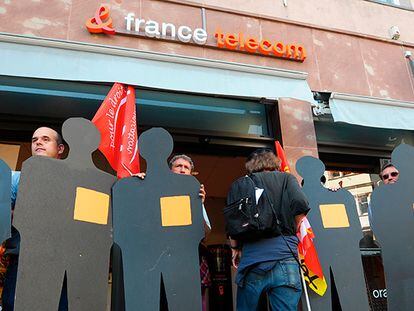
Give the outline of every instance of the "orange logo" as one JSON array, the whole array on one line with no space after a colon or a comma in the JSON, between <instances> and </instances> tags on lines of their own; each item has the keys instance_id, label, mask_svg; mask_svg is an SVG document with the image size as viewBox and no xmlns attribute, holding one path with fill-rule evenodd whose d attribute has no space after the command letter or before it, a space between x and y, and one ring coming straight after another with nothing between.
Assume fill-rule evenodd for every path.
<instances>
[{"instance_id":1,"label":"orange logo","mask_svg":"<svg viewBox=\"0 0 414 311\"><path fill-rule=\"evenodd\" d=\"M306 59L306 52L303 46L295 44L288 44L278 41L272 42L267 39L259 40L253 37L247 37L242 33L237 34L233 33L223 33L219 28L215 34L217 41L217 47L233 50L245 51L251 53L258 53L264 55L270 55L283 58L290 59L302 62Z\"/></svg>"},{"instance_id":2,"label":"orange logo","mask_svg":"<svg viewBox=\"0 0 414 311\"><path fill-rule=\"evenodd\" d=\"M106 6L105 5L101 5L96 12L94 17L87 20L86 23L86 27L90 33L98 33L115 34L115 30L112 27L112 18L109 17L110 13L110 9Z\"/></svg>"}]
</instances>

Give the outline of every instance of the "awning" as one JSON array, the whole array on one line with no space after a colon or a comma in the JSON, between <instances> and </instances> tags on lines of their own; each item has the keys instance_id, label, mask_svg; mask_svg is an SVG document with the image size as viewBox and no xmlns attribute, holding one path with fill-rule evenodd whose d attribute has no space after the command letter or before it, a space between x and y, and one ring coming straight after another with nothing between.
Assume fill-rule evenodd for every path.
<instances>
[{"instance_id":1,"label":"awning","mask_svg":"<svg viewBox=\"0 0 414 311\"><path fill-rule=\"evenodd\" d=\"M182 91L196 93L246 97L275 99L284 97L313 102L313 95L306 81L307 74L302 72L198 58L150 52L118 47L98 45L15 35L0 33L0 75L61 80L93 82L107 82L111 83L115 81L138 86L167 90Z\"/></svg>"},{"instance_id":2,"label":"awning","mask_svg":"<svg viewBox=\"0 0 414 311\"><path fill-rule=\"evenodd\" d=\"M357 125L380 128L408 130L414 130L414 102L408 102L396 100L371 97L353 95L337 93L332 93L329 102L331 112L335 122L343 122Z\"/></svg>"}]
</instances>

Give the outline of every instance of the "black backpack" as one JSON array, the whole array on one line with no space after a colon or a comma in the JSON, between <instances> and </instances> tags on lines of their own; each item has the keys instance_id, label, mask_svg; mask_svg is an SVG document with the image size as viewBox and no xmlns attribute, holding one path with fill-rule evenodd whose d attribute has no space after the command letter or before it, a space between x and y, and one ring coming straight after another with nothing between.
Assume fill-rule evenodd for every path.
<instances>
[{"instance_id":1,"label":"black backpack","mask_svg":"<svg viewBox=\"0 0 414 311\"><path fill-rule=\"evenodd\" d=\"M278 218L272 202L266 190L263 186L259 178L256 177L254 173L250 175L242 177L237 180L232 184L227 197L227 204L224 209L225 225L227 234L233 239L240 241L254 241L259 239L277 236L281 234ZM256 205L256 189L263 189L263 190Z\"/></svg>"}]
</instances>

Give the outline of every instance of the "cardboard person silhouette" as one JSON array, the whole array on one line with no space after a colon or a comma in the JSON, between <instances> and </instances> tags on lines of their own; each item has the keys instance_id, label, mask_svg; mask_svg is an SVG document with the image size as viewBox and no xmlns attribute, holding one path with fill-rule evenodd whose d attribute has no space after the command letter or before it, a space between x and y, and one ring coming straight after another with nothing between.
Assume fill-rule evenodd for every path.
<instances>
[{"instance_id":1,"label":"cardboard person silhouette","mask_svg":"<svg viewBox=\"0 0 414 311\"><path fill-rule=\"evenodd\" d=\"M414 303L414 213L414 147L405 144L401 144L392 151L392 162L399 171L399 180L395 183L381 186L375 189L372 195L370 205L371 203L372 218L374 234L381 247L386 282L388 310L392 311L397 310L412 310Z\"/></svg>"},{"instance_id":2,"label":"cardboard person silhouette","mask_svg":"<svg viewBox=\"0 0 414 311\"><path fill-rule=\"evenodd\" d=\"M161 277L164 282L168 305L170 311L188 311L201 310L201 298L198 247L200 241L204 235L203 226L202 206L199 194L200 185L194 177L171 173L167 163L167 159L173 148L172 136L165 130L161 128L153 128L141 134L139 140L140 152L147 162L147 170L145 179L131 178L125 178L118 181L113 188L113 202L114 242L118 244L122 250L126 311L136 310L149 311L159 310Z\"/></svg>"},{"instance_id":3,"label":"cardboard person silhouette","mask_svg":"<svg viewBox=\"0 0 414 311\"><path fill-rule=\"evenodd\" d=\"M0 159L0 244L11 236L11 171L8 165L4 161Z\"/></svg>"},{"instance_id":4,"label":"cardboard person silhouette","mask_svg":"<svg viewBox=\"0 0 414 311\"><path fill-rule=\"evenodd\" d=\"M70 146L68 159L62 160L39 156L30 157L23 165L14 219L14 226L19 230L21 237L20 252L15 304L15 311L39 310L46 311L54 311L58 309L59 300L65 273L67 277L67 285L69 310L83 311L104 311L106 306L108 283L109 253L112 244L111 233L110 193L115 177L97 169L92 161L91 153L98 148L100 137L99 132L90 121L80 118L71 118L64 122L62 130L64 138Z\"/></svg>"},{"instance_id":5,"label":"cardboard person silhouette","mask_svg":"<svg viewBox=\"0 0 414 311\"><path fill-rule=\"evenodd\" d=\"M368 300L360 251L359 242L363 236L353 196L345 189L334 192L327 189L321 184L321 177L325 170L324 164L317 158L306 156L298 160L295 168L304 180L303 190L309 201L310 211L307 216L315 235L314 242L328 287L326 292L322 297L312 292L310 295L312 310L332 310L331 289L332 282L330 271L333 276L340 302L342 311L369 310Z\"/></svg>"}]
</instances>

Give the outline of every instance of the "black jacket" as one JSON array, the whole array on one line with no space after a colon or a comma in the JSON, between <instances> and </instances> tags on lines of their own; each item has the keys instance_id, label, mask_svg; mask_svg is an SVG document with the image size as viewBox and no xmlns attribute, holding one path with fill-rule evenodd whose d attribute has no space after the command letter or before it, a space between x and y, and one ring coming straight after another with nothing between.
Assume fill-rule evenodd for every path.
<instances>
[{"instance_id":1,"label":"black jacket","mask_svg":"<svg viewBox=\"0 0 414 311\"><path fill-rule=\"evenodd\" d=\"M307 198L301 189L296 178L292 175L288 173L283 173L275 171L276 172L261 172L252 174L254 181L263 187L272 201L276 212L281 223L282 233L286 235L295 235L296 231L295 216L302 214L307 214L310 209L309 207Z\"/></svg>"},{"instance_id":2,"label":"black jacket","mask_svg":"<svg viewBox=\"0 0 414 311\"><path fill-rule=\"evenodd\" d=\"M278 218L281 232L285 235L295 235L296 231L295 216L302 214L306 214L309 210L308 201L301 189L296 179L293 175L276 171L271 172L264 172L254 173L248 176L254 181L257 188L261 188L265 190L261 198L264 197L264 193L266 193L268 198L271 202ZM245 194L241 194L242 192L246 193L246 188L251 189L248 178L246 177L234 183L231 188L227 198L227 204L229 205L238 200ZM254 193L250 193L249 196L254 197ZM249 191L254 192L254 189Z\"/></svg>"}]
</instances>

